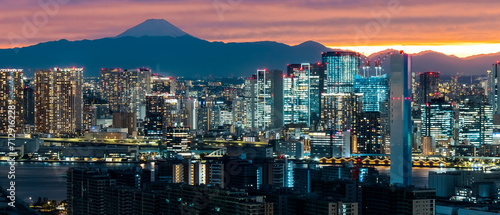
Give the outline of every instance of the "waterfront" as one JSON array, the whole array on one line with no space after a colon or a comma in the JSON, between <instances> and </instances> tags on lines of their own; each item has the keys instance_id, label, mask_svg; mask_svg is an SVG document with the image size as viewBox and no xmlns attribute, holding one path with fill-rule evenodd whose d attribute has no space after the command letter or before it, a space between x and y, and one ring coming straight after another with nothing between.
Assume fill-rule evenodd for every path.
<instances>
[{"instance_id":1,"label":"waterfront","mask_svg":"<svg viewBox=\"0 0 500 215\"><path fill-rule=\"evenodd\" d=\"M113 168L128 168L140 165L139 164L131 163L75 163L43 162L18 162L16 165L16 177L15 181L16 185L16 196L18 200L28 201L30 196L35 202L38 197L47 197L47 198L60 201L66 199L66 176L68 168L75 167ZM2 176L0 179L0 184L4 189L10 181L7 177L7 173L9 169L9 164L5 162L0 162L0 172Z\"/></svg>"},{"instance_id":2,"label":"waterfront","mask_svg":"<svg viewBox=\"0 0 500 215\"><path fill-rule=\"evenodd\" d=\"M52 163L46 162L38 162L34 163L20 162L16 164L16 194L18 199L26 201L31 197L35 202L38 197L45 197L56 200L62 200L66 199L66 180L65 176L68 168L75 167L113 168L128 168L140 165L139 164L129 163L60 163L56 162ZM455 171L455 168L413 168L414 185L421 187L426 187L428 180L428 171L434 171L442 172L449 171ZM0 179L0 185L5 188L9 182L7 175L9 164L5 162L0 162L0 171L3 176ZM389 174L391 167L379 166L377 168L381 174ZM150 168L150 164L146 164L146 168Z\"/></svg>"}]
</instances>

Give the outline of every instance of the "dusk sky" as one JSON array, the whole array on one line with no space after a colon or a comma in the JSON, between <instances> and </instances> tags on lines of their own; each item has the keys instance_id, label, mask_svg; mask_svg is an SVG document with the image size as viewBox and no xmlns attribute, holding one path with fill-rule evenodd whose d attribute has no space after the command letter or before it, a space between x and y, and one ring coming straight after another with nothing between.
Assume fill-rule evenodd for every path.
<instances>
[{"instance_id":1,"label":"dusk sky","mask_svg":"<svg viewBox=\"0 0 500 215\"><path fill-rule=\"evenodd\" d=\"M0 0L0 28L3 34L0 38L0 48L11 48L17 45L25 46L43 42L64 39L72 40L95 39L115 36L149 18L165 19L193 36L210 41L244 42L268 40L294 45L310 40L316 41L330 47L348 48L368 54L388 48L404 49L408 52L413 53L429 49L463 57L477 54L500 52L500 30L497 25L500 20L500 1L496 0L473 1L467 0L365 0L306 0L302 1L290 0L112 0L101 1L94 0ZM56 3L58 7L50 6L49 13L45 12L43 2Z\"/></svg>"}]
</instances>

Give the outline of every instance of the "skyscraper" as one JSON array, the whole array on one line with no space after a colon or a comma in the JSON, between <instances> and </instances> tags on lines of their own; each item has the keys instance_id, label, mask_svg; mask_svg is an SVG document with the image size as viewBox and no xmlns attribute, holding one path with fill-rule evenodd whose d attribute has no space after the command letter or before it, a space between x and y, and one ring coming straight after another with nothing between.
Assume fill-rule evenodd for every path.
<instances>
[{"instance_id":1,"label":"skyscraper","mask_svg":"<svg viewBox=\"0 0 500 215\"><path fill-rule=\"evenodd\" d=\"M492 68L488 75L488 90L487 88L488 96L488 100L490 105L492 105L494 115L495 114L500 114L500 96L499 98L500 92L500 79L499 81L500 75L500 61L497 61L496 63L492 65Z\"/></svg>"},{"instance_id":2,"label":"skyscraper","mask_svg":"<svg viewBox=\"0 0 500 215\"><path fill-rule=\"evenodd\" d=\"M411 78L411 57L402 51L399 53L393 53L390 57L390 113L391 163L390 176L391 184L401 184L405 186L409 186L412 185L412 158L411 135L411 129L412 125L411 118L411 92L412 87Z\"/></svg>"},{"instance_id":3,"label":"skyscraper","mask_svg":"<svg viewBox=\"0 0 500 215\"><path fill-rule=\"evenodd\" d=\"M254 75L253 76L245 80L244 92L244 96L246 103L246 111L245 109L246 115L246 125L245 123L246 128L253 130L251 131L256 131L257 129L257 122L256 118L257 110L257 77L258 76Z\"/></svg>"},{"instance_id":4,"label":"skyscraper","mask_svg":"<svg viewBox=\"0 0 500 215\"><path fill-rule=\"evenodd\" d=\"M362 101L362 94L347 93L327 94L321 94L321 130L325 131L329 130L338 131L345 131L351 128L352 124L357 113L361 111Z\"/></svg>"},{"instance_id":5,"label":"skyscraper","mask_svg":"<svg viewBox=\"0 0 500 215\"><path fill-rule=\"evenodd\" d=\"M291 64L287 65L287 73L283 77L283 125L290 124L304 124L308 127L316 128L320 118L320 95L323 90L322 86L324 73L324 68L323 64L317 63L318 64L303 63L301 64Z\"/></svg>"},{"instance_id":6,"label":"skyscraper","mask_svg":"<svg viewBox=\"0 0 500 215\"><path fill-rule=\"evenodd\" d=\"M103 68L100 72L100 94L108 103L112 112L120 112L124 108L125 104L126 73L119 69L107 69Z\"/></svg>"},{"instance_id":7,"label":"skyscraper","mask_svg":"<svg viewBox=\"0 0 500 215\"><path fill-rule=\"evenodd\" d=\"M281 127L283 120L283 111L283 72L280 70L271 70L263 69L257 71L256 78L256 87L257 105L256 110L257 128L263 130L270 128L274 128Z\"/></svg>"},{"instance_id":8,"label":"skyscraper","mask_svg":"<svg viewBox=\"0 0 500 215\"><path fill-rule=\"evenodd\" d=\"M13 133L21 133L23 130L24 114L23 103L24 99L23 78L23 69L0 69L0 133L4 134ZM9 132L9 128L14 129L14 132ZM14 121L14 124L9 123Z\"/></svg>"},{"instance_id":9,"label":"skyscraper","mask_svg":"<svg viewBox=\"0 0 500 215\"><path fill-rule=\"evenodd\" d=\"M35 110L36 114L35 119L35 130L38 132L59 135L70 135L80 131L82 126L82 115L83 105L82 84L83 68L56 68L47 70L39 70L35 71Z\"/></svg>"},{"instance_id":10,"label":"skyscraper","mask_svg":"<svg viewBox=\"0 0 500 215\"><path fill-rule=\"evenodd\" d=\"M327 52L322 54L322 63L326 65L326 70L324 88L324 93L332 94L333 93L349 93L353 92L354 74L359 74L360 64L360 54L355 52L343 51L337 51L333 52Z\"/></svg>"},{"instance_id":11,"label":"skyscraper","mask_svg":"<svg viewBox=\"0 0 500 215\"><path fill-rule=\"evenodd\" d=\"M419 105L420 104L424 104L431 101L434 98L438 98L439 96L439 72L425 72L419 74L418 96L417 96Z\"/></svg>"},{"instance_id":12,"label":"skyscraper","mask_svg":"<svg viewBox=\"0 0 500 215\"><path fill-rule=\"evenodd\" d=\"M384 150L382 144L382 128L380 116L380 112L366 112L358 112L353 127L353 132L355 140L353 146L354 153L361 154L382 154Z\"/></svg>"},{"instance_id":13,"label":"skyscraper","mask_svg":"<svg viewBox=\"0 0 500 215\"><path fill-rule=\"evenodd\" d=\"M421 135L427 137L433 137L435 141L444 142L450 143L454 136L454 121L455 111L452 105L444 101L444 98L440 99L434 99L427 103L421 105L421 119L422 123L421 130Z\"/></svg>"},{"instance_id":14,"label":"skyscraper","mask_svg":"<svg viewBox=\"0 0 500 215\"><path fill-rule=\"evenodd\" d=\"M383 115L388 114L388 98L389 88L388 77L386 73L385 75L364 77L365 76L355 75L354 78L354 92L363 94L363 111L374 111L379 112Z\"/></svg>"},{"instance_id":15,"label":"skyscraper","mask_svg":"<svg viewBox=\"0 0 500 215\"><path fill-rule=\"evenodd\" d=\"M283 79L283 99L284 97L283 106L284 106L283 113L283 125L290 124L305 124L308 128L310 125L311 116L310 85L310 63L304 63L302 64L292 64L287 66L287 73Z\"/></svg>"},{"instance_id":16,"label":"skyscraper","mask_svg":"<svg viewBox=\"0 0 500 215\"><path fill-rule=\"evenodd\" d=\"M162 138L166 133L167 127L177 127L178 117L178 99L176 99L174 95L170 94L152 94L146 96L146 115L145 119L144 132L147 137L152 138Z\"/></svg>"},{"instance_id":17,"label":"skyscraper","mask_svg":"<svg viewBox=\"0 0 500 215\"><path fill-rule=\"evenodd\" d=\"M146 94L151 94L151 71L145 67L141 69L126 69L125 72L126 76L126 80L125 93L126 103L125 103L127 107L126 112L134 113L138 119L143 120L145 115L145 100Z\"/></svg>"},{"instance_id":18,"label":"skyscraper","mask_svg":"<svg viewBox=\"0 0 500 215\"><path fill-rule=\"evenodd\" d=\"M23 113L24 123L27 125L33 126L35 121L35 91L34 87L33 80L25 80L24 83L24 103L23 107L24 115Z\"/></svg>"},{"instance_id":19,"label":"skyscraper","mask_svg":"<svg viewBox=\"0 0 500 215\"><path fill-rule=\"evenodd\" d=\"M321 114L320 110L321 104L321 93L323 92L324 88L325 65L318 62L315 64L311 64L310 71L310 81L309 79L310 87L309 85L310 91L309 97L310 103L310 126L313 130L317 130L319 126L320 122Z\"/></svg>"},{"instance_id":20,"label":"skyscraper","mask_svg":"<svg viewBox=\"0 0 500 215\"><path fill-rule=\"evenodd\" d=\"M476 148L484 144L493 144L492 134L493 136L493 110L492 106L483 102L482 99L468 99L459 105L458 128L459 133L458 138L459 145L460 144L464 143L468 145L474 145Z\"/></svg>"}]
</instances>

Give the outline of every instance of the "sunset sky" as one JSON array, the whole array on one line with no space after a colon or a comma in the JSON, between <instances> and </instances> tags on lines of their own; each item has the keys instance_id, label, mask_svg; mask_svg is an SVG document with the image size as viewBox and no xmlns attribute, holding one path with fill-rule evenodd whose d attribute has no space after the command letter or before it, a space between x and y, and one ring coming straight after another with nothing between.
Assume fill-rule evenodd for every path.
<instances>
[{"instance_id":1,"label":"sunset sky","mask_svg":"<svg viewBox=\"0 0 500 215\"><path fill-rule=\"evenodd\" d=\"M95 39L115 36L149 18L165 19L193 36L210 41L244 42L268 40L294 45L310 40L316 41L330 47L351 49L368 54L388 48L403 49L410 53L428 50L433 50L462 57L485 53L493 53L500 52L500 29L498 25L500 18L500 1L496 0L473 1L467 0L329 0L139 0L20 0L14 1L0 0L0 27L1 31L0 48L8 48L31 45L43 42L64 39L72 40ZM47 10L46 3L51 5Z\"/></svg>"}]
</instances>

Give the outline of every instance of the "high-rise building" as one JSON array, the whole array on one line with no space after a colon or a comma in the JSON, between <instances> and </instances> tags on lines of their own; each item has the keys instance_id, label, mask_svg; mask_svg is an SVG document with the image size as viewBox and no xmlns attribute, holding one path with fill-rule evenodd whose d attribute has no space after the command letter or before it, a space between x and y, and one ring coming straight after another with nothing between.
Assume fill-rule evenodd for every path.
<instances>
[{"instance_id":1,"label":"high-rise building","mask_svg":"<svg viewBox=\"0 0 500 215\"><path fill-rule=\"evenodd\" d=\"M419 83L417 93L417 100L419 104L424 104L431 101L434 98L438 98L439 96L439 72L425 72L419 74Z\"/></svg>"},{"instance_id":2,"label":"high-rise building","mask_svg":"<svg viewBox=\"0 0 500 215\"><path fill-rule=\"evenodd\" d=\"M309 84L310 91L309 95L310 105L310 127L314 130L318 130L319 128L321 116L321 95L324 90L325 64L317 63L315 64L311 64L310 71L310 77Z\"/></svg>"},{"instance_id":3,"label":"high-rise building","mask_svg":"<svg viewBox=\"0 0 500 215\"><path fill-rule=\"evenodd\" d=\"M23 113L24 123L27 125L34 126L35 120L35 92L34 85L32 80L25 80L24 83L24 90Z\"/></svg>"},{"instance_id":4,"label":"high-rise building","mask_svg":"<svg viewBox=\"0 0 500 215\"><path fill-rule=\"evenodd\" d=\"M460 144L464 143L468 145L474 145L476 148L484 144L493 144L493 110L492 106L483 102L479 101L469 100L459 105L458 128L459 135L458 136L458 143Z\"/></svg>"},{"instance_id":5,"label":"high-rise building","mask_svg":"<svg viewBox=\"0 0 500 215\"><path fill-rule=\"evenodd\" d=\"M351 128L352 124L357 113L361 111L362 107L362 94L347 93L327 94L325 93L321 95L321 130L325 131L329 130L340 131L345 131Z\"/></svg>"},{"instance_id":6,"label":"high-rise building","mask_svg":"<svg viewBox=\"0 0 500 215\"><path fill-rule=\"evenodd\" d=\"M151 93L151 73L150 69L143 69L128 69L124 70L118 69L102 69L100 72L100 92L102 97L110 104L110 108L112 112L119 112L134 113L139 120L143 120L145 115L145 104L144 104L146 95Z\"/></svg>"},{"instance_id":7,"label":"high-rise building","mask_svg":"<svg viewBox=\"0 0 500 215\"><path fill-rule=\"evenodd\" d=\"M283 106L283 125L290 124L304 124L309 128L311 120L310 81L310 69L311 65L308 63L304 63L302 64L292 64L287 66L287 73L283 79L283 99L284 97Z\"/></svg>"},{"instance_id":8,"label":"high-rise building","mask_svg":"<svg viewBox=\"0 0 500 215\"><path fill-rule=\"evenodd\" d=\"M283 75L283 125L292 124L304 124L308 127L316 129L320 121L320 97L323 87L324 65L319 63L315 64L305 63L300 64L291 64L287 65L287 74Z\"/></svg>"},{"instance_id":9,"label":"high-rise building","mask_svg":"<svg viewBox=\"0 0 500 215\"><path fill-rule=\"evenodd\" d=\"M380 112L358 112L353 125L353 149L354 153L359 154L383 154L384 150L382 144L382 130Z\"/></svg>"},{"instance_id":10,"label":"high-rise building","mask_svg":"<svg viewBox=\"0 0 500 215\"><path fill-rule=\"evenodd\" d=\"M310 157L315 160L318 160L322 158L327 158L350 157L351 151L351 133L348 131L330 131L328 132L313 132L309 133L310 137L310 144L311 148L310 152L311 156Z\"/></svg>"},{"instance_id":11,"label":"high-rise building","mask_svg":"<svg viewBox=\"0 0 500 215\"><path fill-rule=\"evenodd\" d=\"M387 115L388 112L389 86L387 74L386 75L365 77L358 75L354 75L354 92L359 93L363 95L363 111L368 111L372 112L374 111L379 112L383 115Z\"/></svg>"},{"instance_id":12,"label":"high-rise building","mask_svg":"<svg viewBox=\"0 0 500 215\"><path fill-rule=\"evenodd\" d=\"M324 93L332 94L335 93L353 93L354 77L355 74L359 74L360 66L360 54L355 52L343 51L336 51L334 52L327 52L322 54L322 63L325 64L326 70L324 86Z\"/></svg>"},{"instance_id":13,"label":"high-rise building","mask_svg":"<svg viewBox=\"0 0 500 215\"><path fill-rule=\"evenodd\" d=\"M0 133L7 134L22 133L24 124L24 100L23 77L23 69L0 69ZM10 127L11 131L8 131Z\"/></svg>"},{"instance_id":14,"label":"high-rise building","mask_svg":"<svg viewBox=\"0 0 500 215\"><path fill-rule=\"evenodd\" d=\"M107 69L103 68L100 72L100 93L103 99L105 99L108 103L112 112L119 112L123 110L125 105L125 103L126 74L123 70L119 69Z\"/></svg>"},{"instance_id":15,"label":"high-rise building","mask_svg":"<svg viewBox=\"0 0 500 215\"><path fill-rule=\"evenodd\" d=\"M390 149L391 159L391 169L390 174L391 184L401 184L405 186L412 186L412 158L411 133L412 129L411 112L411 94L412 90L411 73L411 57L407 54L401 51L400 53L393 53L390 57L390 138L391 145Z\"/></svg>"},{"instance_id":16,"label":"high-rise building","mask_svg":"<svg viewBox=\"0 0 500 215\"><path fill-rule=\"evenodd\" d=\"M145 115L145 99L146 95L151 93L151 73L150 69L141 68L143 69L127 69L124 71L126 75L125 97L126 99L126 112L134 113L139 120L143 120Z\"/></svg>"},{"instance_id":17,"label":"high-rise building","mask_svg":"<svg viewBox=\"0 0 500 215\"><path fill-rule=\"evenodd\" d=\"M150 94L146 96L146 115L145 119L144 132L147 137L154 138L159 138L163 137L166 133L167 127L177 127L178 117L178 99L175 98L175 95L169 94Z\"/></svg>"},{"instance_id":18,"label":"high-rise building","mask_svg":"<svg viewBox=\"0 0 500 215\"><path fill-rule=\"evenodd\" d=\"M254 75L252 77L245 80L244 93L244 98L247 104L246 105L246 124L245 126L249 129L253 131L257 131L257 122L256 118L257 114L257 77L258 76Z\"/></svg>"},{"instance_id":19,"label":"high-rise building","mask_svg":"<svg viewBox=\"0 0 500 215\"><path fill-rule=\"evenodd\" d=\"M176 90L176 81L174 78L170 77L163 77L157 76L153 76L151 77L152 83L152 91L156 93L162 93L175 94Z\"/></svg>"},{"instance_id":20,"label":"high-rise building","mask_svg":"<svg viewBox=\"0 0 500 215\"><path fill-rule=\"evenodd\" d=\"M83 68L55 68L47 70L39 70L35 71L35 110L36 114L35 119L35 128L36 132L59 135L70 135L80 131L82 127L83 104L82 85Z\"/></svg>"},{"instance_id":21,"label":"high-rise building","mask_svg":"<svg viewBox=\"0 0 500 215\"><path fill-rule=\"evenodd\" d=\"M388 137L390 129L389 126L389 79L387 74L383 75L380 75L381 71L381 66L378 60L375 66L377 76L373 76L365 77L359 75L355 75L355 80L354 89L355 93L359 93L363 95L363 111L368 112L379 112L380 116L381 134L383 138L382 144L386 145L386 141L383 140Z\"/></svg>"},{"instance_id":22,"label":"high-rise building","mask_svg":"<svg viewBox=\"0 0 500 215\"><path fill-rule=\"evenodd\" d=\"M433 137L435 141L446 142L451 143L454 137L454 121L455 111L452 105L444 101L444 99L433 99L431 101L421 105L421 135L428 137Z\"/></svg>"},{"instance_id":23,"label":"high-rise building","mask_svg":"<svg viewBox=\"0 0 500 215\"><path fill-rule=\"evenodd\" d=\"M271 70L263 69L257 71L256 78L256 98L257 103L256 112L257 128L261 130L265 130L269 128L278 128L282 126L283 120L283 71L279 70Z\"/></svg>"},{"instance_id":24,"label":"high-rise building","mask_svg":"<svg viewBox=\"0 0 500 215\"><path fill-rule=\"evenodd\" d=\"M487 86L488 98L489 104L492 105L493 110L494 114L500 114L500 79L499 81L500 75L500 61L497 61L494 65L493 63L491 70L488 75L488 88Z\"/></svg>"}]
</instances>

